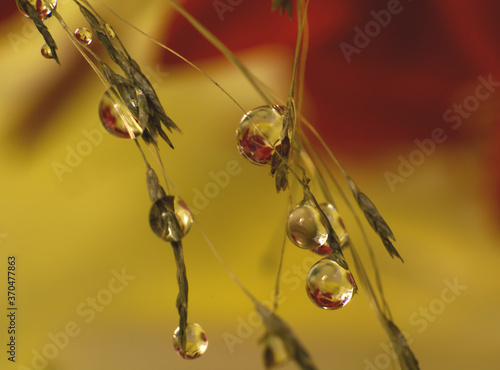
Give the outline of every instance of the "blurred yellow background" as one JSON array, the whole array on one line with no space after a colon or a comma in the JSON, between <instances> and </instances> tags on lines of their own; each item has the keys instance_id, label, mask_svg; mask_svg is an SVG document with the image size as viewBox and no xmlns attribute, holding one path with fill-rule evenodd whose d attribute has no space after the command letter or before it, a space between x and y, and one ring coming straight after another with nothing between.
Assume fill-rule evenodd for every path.
<instances>
[{"instance_id":1,"label":"blurred yellow background","mask_svg":"<svg viewBox=\"0 0 500 370\"><path fill-rule=\"evenodd\" d=\"M21 16L0 24L2 34L16 33L23 41L13 46L11 37L1 38L0 161L0 257L1 369L101 370L108 369L262 369L262 352L257 342L265 331L252 313L252 306L218 262L195 226L185 240L185 255L190 285L189 318L206 329L210 348L201 359L184 361L173 350L171 335L177 326L175 264L170 246L152 234L148 222L149 202L142 159L133 143L106 135L100 126L96 108L105 89L68 40L54 18L47 23L59 45L62 68L40 56L41 39ZM385 171L396 171L394 159L415 149L411 141L360 161L344 151L338 156L352 177L373 200L397 236L396 246L406 262L393 261L370 230L395 323L407 334L422 369L495 369L500 323L498 221L484 183L485 169L481 146L449 141L438 147L393 193L384 178ZM167 173L186 202L198 211L197 219L230 268L259 300L271 299L282 240L288 199L286 194L276 195L267 169L253 167L236 153L234 132L242 112L206 78L187 66L165 71L155 60L160 48L117 20L113 25L132 54L153 81L166 110L184 132L171 134L176 149L160 147ZM387 340L362 291L343 309L329 313L312 306L304 292L304 278L313 255L288 244L283 269L283 303L277 312L289 323L309 351L320 369L392 368L385 361ZM250 69L284 98L287 91L292 56L263 46L239 55ZM201 66L247 110L263 103L239 73L222 58L207 60ZM7 361L7 257L16 255L17 353L15 365ZM166 4L157 0L144 9L139 2L110 2L126 18L153 35L168 18L154 17ZM206 185L214 182L212 175L235 165L239 172L200 206L197 194L206 194ZM339 205L348 229L365 260L367 256L359 231L344 205ZM83 22L74 6L60 7L67 23L76 28ZM96 297L107 304L91 306ZM296 369L292 363L282 369Z\"/></svg>"}]
</instances>

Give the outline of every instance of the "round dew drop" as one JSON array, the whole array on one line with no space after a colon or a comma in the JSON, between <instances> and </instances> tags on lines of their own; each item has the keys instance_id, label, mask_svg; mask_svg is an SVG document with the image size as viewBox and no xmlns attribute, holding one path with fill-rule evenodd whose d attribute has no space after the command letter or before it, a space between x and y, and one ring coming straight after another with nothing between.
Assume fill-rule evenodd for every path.
<instances>
[{"instance_id":1,"label":"round dew drop","mask_svg":"<svg viewBox=\"0 0 500 370\"><path fill-rule=\"evenodd\" d=\"M144 130L144 128L140 126L138 121L129 110L114 88L111 88L106 91L101 99L98 110L100 119L105 129L110 133L119 138L134 139L142 134Z\"/></svg>"},{"instance_id":2,"label":"round dew drop","mask_svg":"<svg viewBox=\"0 0 500 370\"><path fill-rule=\"evenodd\" d=\"M167 206L167 198L160 198L152 206L150 211L149 218L151 228L154 233L163 240L170 242L176 241L173 230L172 229L168 217L169 212ZM184 237L188 233L193 222L193 218L189 209L183 200L178 197L175 197L174 202L174 212Z\"/></svg>"},{"instance_id":3,"label":"round dew drop","mask_svg":"<svg viewBox=\"0 0 500 370\"><path fill-rule=\"evenodd\" d=\"M312 249L317 248L325 244L328 239L328 232L322 220L322 216L314 206L306 202L307 203L301 203L290 211L287 221L287 234L292 243L298 247L304 249Z\"/></svg>"},{"instance_id":4,"label":"round dew drop","mask_svg":"<svg viewBox=\"0 0 500 370\"><path fill-rule=\"evenodd\" d=\"M84 27L78 29L74 32L75 36L79 42L86 45L90 45L91 44L93 40L93 36L92 32L88 29Z\"/></svg>"},{"instance_id":5,"label":"round dew drop","mask_svg":"<svg viewBox=\"0 0 500 370\"><path fill-rule=\"evenodd\" d=\"M335 262L327 257L325 257L312 266L306 278L306 290L309 297L314 304L322 309L331 310L337 309L343 307L351 300L354 290L354 280L350 271L345 269Z\"/></svg>"},{"instance_id":6,"label":"round dew drop","mask_svg":"<svg viewBox=\"0 0 500 370\"><path fill-rule=\"evenodd\" d=\"M331 204L326 202L321 204L320 203L320 207L327 217L333 229L339 240L340 247L346 246L349 241L349 236L346 230L345 226L338 210ZM332 248L326 244L324 244L312 249L313 252L320 255L329 255L333 253Z\"/></svg>"},{"instance_id":7,"label":"round dew drop","mask_svg":"<svg viewBox=\"0 0 500 370\"><path fill-rule=\"evenodd\" d=\"M52 9L55 9L57 6L57 0L28 0L31 5L35 8L37 12L39 17L42 21L48 18L52 15ZM16 3L19 9L23 15L29 18L31 18L24 10L23 11L18 0L16 0ZM48 4L49 6L45 5Z\"/></svg>"},{"instance_id":8,"label":"round dew drop","mask_svg":"<svg viewBox=\"0 0 500 370\"><path fill-rule=\"evenodd\" d=\"M244 115L237 128L236 134L238 150L247 160L256 165L263 166L270 165L274 148L279 147L280 143L280 137L283 126L283 114L285 107L274 105L269 105L256 108L248 112Z\"/></svg>"},{"instance_id":9,"label":"round dew drop","mask_svg":"<svg viewBox=\"0 0 500 370\"><path fill-rule=\"evenodd\" d=\"M339 243L341 247L345 246L349 240L349 236L347 232L343 221L338 211L332 204L328 203L324 203L320 204L320 209L324 212L331 224L333 229L339 240Z\"/></svg>"},{"instance_id":10,"label":"round dew drop","mask_svg":"<svg viewBox=\"0 0 500 370\"><path fill-rule=\"evenodd\" d=\"M44 58L51 59L53 58L53 54L51 49L48 44L44 44L41 49L41 53Z\"/></svg>"},{"instance_id":11,"label":"round dew drop","mask_svg":"<svg viewBox=\"0 0 500 370\"><path fill-rule=\"evenodd\" d=\"M106 23L104 26L105 26L106 31L111 39L115 39L116 38L116 34L112 26Z\"/></svg>"},{"instance_id":12,"label":"round dew drop","mask_svg":"<svg viewBox=\"0 0 500 370\"><path fill-rule=\"evenodd\" d=\"M205 353L207 349L208 345L207 335L200 325L196 323L188 323L186 330L186 345L183 349L180 340L180 328L178 327L174 333L173 337L173 341L174 347L177 352L182 358L187 359L195 359L199 357Z\"/></svg>"}]
</instances>

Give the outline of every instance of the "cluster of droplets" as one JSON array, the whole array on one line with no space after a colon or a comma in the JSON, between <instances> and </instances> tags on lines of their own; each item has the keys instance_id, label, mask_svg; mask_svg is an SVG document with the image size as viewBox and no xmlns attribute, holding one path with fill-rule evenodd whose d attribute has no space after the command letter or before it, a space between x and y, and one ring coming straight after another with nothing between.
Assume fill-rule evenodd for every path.
<instances>
[{"instance_id":1,"label":"cluster of droplets","mask_svg":"<svg viewBox=\"0 0 500 370\"><path fill-rule=\"evenodd\" d=\"M28 2L34 7L37 13L40 20L44 21L48 18L51 17L53 9L56 9L57 5L57 0L29 0ZM54 57L53 53L48 44L44 44L41 49L41 53L44 58L51 59ZM16 5L17 3L18 8L23 15L31 19L30 15L23 10L18 0L16 0Z\"/></svg>"},{"instance_id":2,"label":"cluster of droplets","mask_svg":"<svg viewBox=\"0 0 500 370\"><path fill-rule=\"evenodd\" d=\"M136 116L131 112L115 87L111 87L105 91L100 101L98 109L98 113L102 124L107 131L115 137L129 139L134 139L138 137L144 132L145 128L139 122ZM88 28L82 27L74 30L74 35L77 41L85 46L89 46L93 41L93 33ZM51 48L46 44L41 47L41 54L46 58L50 59L54 57ZM116 34L113 28L109 24L105 24L104 28L110 39L116 38ZM135 97L145 99L143 92L134 86L135 92ZM130 104L137 110L139 109L137 101L130 101Z\"/></svg>"},{"instance_id":3,"label":"cluster of droplets","mask_svg":"<svg viewBox=\"0 0 500 370\"><path fill-rule=\"evenodd\" d=\"M75 38L83 45L87 46L91 44L93 40L93 36L92 32L88 29L84 27L80 28L78 28L74 33ZM43 57L48 59L52 59L54 56L51 49L50 49L49 45L45 44L44 44L41 49L41 53Z\"/></svg>"},{"instance_id":4,"label":"cluster of droplets","mask_svg":"<svg viewBox=\"0 0 500 370\"><path fill-rule=\"evenodd\" d=\"M354 281L350 271L341 266L332 258L328 257L334 252L328 243L330 237L327 222L329 222L341 247L347 245L349 238L339 213L331 203L321 203L319 209L312 201L304 200L291 210L288 216L286 228L288 237L294 245L302 249L310 250L315 253L325 257L312 266L306 278L306 290L309 297L314 304L322 309L333 310L345 306L350 300L354 291Z\"/></svg>"},{"instance_id":5,"label":"cluster of droplets","mask_svg":"<svg viewBox=\"0 0 500 370\"><path fill-rule=\"evenodd\" d=\"M151 207L149 217L150 225L154 233L163 240L170 242L177 241L188 233L193 222L192 214L185 203L179 197L175 197L172 203L166 196L155 201ZM144 129L125 103L115 88L111 87L103 95L99 104L99 117L106 130L113 135L120 138L134 139L142 134ZM187 323L185 337L185 346L181 342L180 327L176 329L173 335L173 345L178 354L185 359L195 359L204 354L208 345L207 335L200 325L196 323ZM52 11L57 5L57 0L29 0L36 10L40 19L43 21L52 15ZM82 27L73 32L75 37L82 45L87 46L93 42L93 34L88 28ZM49 45L44 44L41 49L42 56L48 59L54 58L53 52ZM116 39L116 33L109 24L104 24L105 29L110 39ZM168 209L173 205L175 217L180 230L174 230L171 218L172 214ZM18 0L16 0L19 9L26 17L31 18L22 8ZM138 109L138 102L131 101L132 106ZM136 89L136 96L143 95L142 91Z\"/></svg>"},{"instance_id":6,"label":"cluster of droplets","mask_svg":"<svg viewBox=\"0 0 500 370\"><path fill-rule=\"evenodd\" d=\"M176 196L173 200L166 197L161 198L155 201L150 209L149 218L150 226L155 235L167 242L174 242L185 236L189 231L193 222L193 218L189 209L185 203L180 197ZM182 346L180 335L180 329L178 326L173 335L173 344L176 351L183 359L195 359L206 353L208 342L206 333L200 325L196 323L188 323L186 327L185 337L186 339L185 346ZM173 213L180 228L181 235L176 235L176 232L172 226L172 213L170 210L173 204Z\"/></svg>"},{"instance_id":7,"label":"cluster of droplets","mask_svg":"<svg viewBox=\"0 0 500 370\"><path fill-rule=\"evenodd\" d=\"M93 34L88 28L82 27L77 29L74 33L75 38L83 45L88 46L92 43L93 39ZM53 53L48 44L44 44L41 49L41 53L44 58L49 59L55 58L54 57ZM116 34L114 30L107 22L104 26L106 32L111 39L116 38ZM46 19L51 15L51 11L46 7L42 7L41 13L39 10L39 15L42 20ZM55 9L57 4L57 0L51 1ZM31 1L32 4L36 1ZM20 11L26 15L22 10Z\"/></svg>"},{"instance_id":8,"label":"cluster of droplets","mask_svg":"<svg viewBox=\"0 0 500 370\"><path fill-rule=\"evenodd\" d=\"M188 207L181 198L175 196L173 200L165 196L158 199L154 202L150 210L149 217L150 226L155 235L167 242L177 242L188 233L193 222L193 217ZM115 137L129 139L135 139L143 133L145 128L140 125L139 121L129 108L115 87L110 87L103 95L99 103L98 112L101 122L106 130ZM195 359L204 354L208 345L206 333L198 323L187 323L185 337L185 346L182 345L180 335L181 331L179 327L175 330L173 337L173 344L177 353L184 359ZM74 33L75 38L83 45L88 46L93 42L93 33L88 29L83 27L77 29ZM143 92L135 87L135 96L138 100L130 99L129 103L131 108L137 111L139 110L139 99L145 99ZM48 45L43 45L42 50L42 55L47 58L53 58L52 51ZM110 39L116 38L115 31L109 24L105 24L105 29ZM172 221L172 207L177 221L176 226Z\"/></svg>"},{"instance_id":9,"label":"cluster of droplets","mask_svg":"<svg viewBox=\"0 0 500 370\"><path fill-rule=\"evenodd\" d=\"M310 250L318 255L329 256L334 252L329 243L329 229L325 222L329 222L341 247L345 246L348 242L349 238L339 213L333 205L328 203L320 204L320 211L316 205L309 201L303 201L290 211L287 221L287 234L292 243L302 249ZM246 113L241 120L236 131L237 147L241 155L253 164L261 166L270 166L274 152L280 147L283 136L284 114L286 107L274 105L266 105L254 109ZM322 308L332 310L342 307L348 303L354 291L354 281L349 270L345 269L332 259L325 257L312 267L306 279L307 294L316 305Z\"/></svg>"},{"instance_id":10,"label":"cluster of droplets","mask_svg":"<svg viewBox=\"0 0 500 370\"><path fill-rule=\"evenodd\" d=\"M249 161L253 164L261 166L265 166L270 165L273 153L280 145L281 135L283 128L283 115L286 107L274 105L267 105L253 109L245 114L239 124L236 131L237 145L239 152Z\"/></svg>"},{"instance_id":11,"label":"cluster of droplets","mask_svg":"<svg viewBox=\"0 0 500 370\"><path fill-rule=\"evenodd\" d=\"M39 18L43 21L48 18L52 15L52 9L55 9L57 6L57 0L29 0L28 2L35 8L38 14ZM31 18L22 8L17 0L15 1L21 13L26 17Z\"/></svg>"},{"instance_id":12,"label":"cluster of droplets","mask_svg":"<svg viewBox=\"0 0 500 370\"><path fill-rule=\"evenodd\" d=\"M91 32L88 28L82 27L77 29L74 33L76 39L83 45L87 46L91 44L93 40L93 36L92 31ZM49 45L45 44L42 48L41 52L43 57L48 59L52 59L54 56L51 49L50 49Z\"/></svg>"},{"instance_id":13,"label":"cluster of droplets","mask_svg":"<svg viewBox=\"0 0 500 370\"><path fill-rule=\"evenodd\" d=\"M87 46L91 44L93 36L91 31L87 28L83 27L82 28L78 28L74 33L76 39L83 45L87 45ZM54 58L54 54L53 54L51 49L50 49L49 45L45 44L42 47L41 52L43 57L47 59L51 59Z\"/></svg>"}]
</instances>

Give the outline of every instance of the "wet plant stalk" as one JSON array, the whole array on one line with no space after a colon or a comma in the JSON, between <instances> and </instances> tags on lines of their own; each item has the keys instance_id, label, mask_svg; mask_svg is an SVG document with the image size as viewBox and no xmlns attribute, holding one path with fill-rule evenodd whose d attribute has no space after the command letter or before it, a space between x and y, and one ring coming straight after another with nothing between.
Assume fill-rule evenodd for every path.
<instances>
[{"instance_id":1,"label":"wet plant stalk","mask_svg":"<svg viewBox=\"0 0 500 370\"><path fill-rule=\"evenodd\" d=\"M188 283L184 259L182 242L180 241L178 242L173 242L171 243L174 253L177 269L177 279L179 290L179 292L176 300L176 304L179 315L179 335L181 346L181 348L186 348L186 329L187 325L188 303Z\"/></svg>"}]
</instances>

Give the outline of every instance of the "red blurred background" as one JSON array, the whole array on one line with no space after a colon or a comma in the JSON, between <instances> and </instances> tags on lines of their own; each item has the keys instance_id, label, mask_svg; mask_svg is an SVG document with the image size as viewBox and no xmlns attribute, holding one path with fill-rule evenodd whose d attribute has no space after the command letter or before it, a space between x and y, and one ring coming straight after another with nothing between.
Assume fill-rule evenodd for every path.
<instances>
[{"instance_id":1,"label":"red blurred background","mask_svg":"<svg viewBox=\"0 0 500 370\"><path fill-rule=\"evenodd\" d=\"M429 138L433 129L442 127L453 143L474 143L481 146L488 169L487 190L495 195L500 209L500 177L497 169L500 158L499 95L496 91L465 119L460 129L454 129L443 118L444 113L473 93L479 76L490 76L495 81L500 81L500 32L497 17L500 12L500 3L490 0L376 1L316 0L309 4L309 46L305 82L307 102L303 113L313 122L329 145L338 153L344 152L351 157L365 160L389 147L411 144L413 140ZM297 30L296 11L292 20L276 11L270 12L270 1L223 1L187 0L182 3L186 9L221 40L231 50L236 53L262 45L278 46L292 55L294 50ZM165 24L163 42L193 62L216 57L221 54L197 32L185 19L176 13L172 21ZM3 4L0 20L19 16L14 0ZM355 41L359 30L373 34L362 47L357 47ZM184 62L165 51L160 61L168 66ZM345 42L357 50L347 56L340 46ZM374 27L377 17L387 24ZM73 69L73 78L81 74L79 69Z\"/></svg>"}]
</instances>

